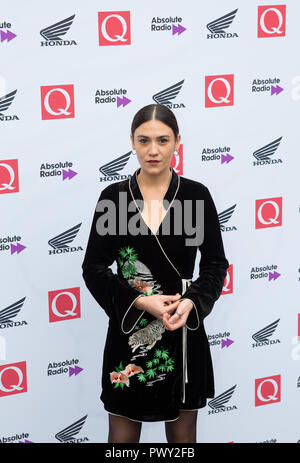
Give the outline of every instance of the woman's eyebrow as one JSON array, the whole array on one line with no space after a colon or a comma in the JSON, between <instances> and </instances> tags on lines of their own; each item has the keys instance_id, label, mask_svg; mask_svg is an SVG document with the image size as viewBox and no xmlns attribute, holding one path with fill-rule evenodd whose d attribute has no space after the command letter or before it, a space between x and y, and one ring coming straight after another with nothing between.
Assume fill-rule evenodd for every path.
<instances>
[{"instance_id":1,"label":"woman's eyebrow","mask_svg":"<svg viewBox=\"0 0 300 463\"><path fill-rule=\"evenodd\" d=\"M139 135L136 137L141 138L147 138L148 140L149 137L145 135ZM171 136L167 135L161 135L156 138L161 138L165 137L169 138Z\"/></svg>"}]
</instances>

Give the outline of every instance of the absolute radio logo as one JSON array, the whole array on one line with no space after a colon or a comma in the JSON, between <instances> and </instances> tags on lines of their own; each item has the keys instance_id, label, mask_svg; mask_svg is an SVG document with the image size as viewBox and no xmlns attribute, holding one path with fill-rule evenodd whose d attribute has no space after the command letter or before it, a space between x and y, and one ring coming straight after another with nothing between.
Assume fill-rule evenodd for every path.
<instances>
[{"instance_id":1,"label":"absolute radio logo","mask_svg":"<svg viewBox=\"0 0 300 463\"><path fill-rule=\"evenodd\" d=\"M151 27L150 25L151 32L157 32L166 31L170 32L171 31L173 36L177 34L180 35L187 29L181 24L182 22L182 17L178 16L162 17L160 17L156 16L158 17L153 17L151 21Z\"/></svg>"},{"instance_id":2,"label":"absolute radio logo","mask_svg":"<svg viewBox=\"0 0 300 463\"><path fill-rule=\"evenodd\" d=\"M205 162L216 161L220 161L221 164L227 164L233 160L234 158L235 157L230 154L231 149L229 146L219 147L215 147L214 148L210 147L205 148L202 150L201 161Z\"/></svg>"},{"instance_id":3,"label":"absolute radio logo","mask_svg":"<svg viewBox=\"0 0 300 463\"><path fill-rule=\"evenodd\" d=\"M12 27L10 22L6 21L2 21L1 23L0 21L0 42L1 44L8 43L16 37L17 37L17 35L9 29Z\"/></svg>"},{"instance_id":4,"label":"absolute radio logo","mask_svg":"<svg viewBox=\"0 0 300 463\"><path fill-rule=\"evenodd\" d=\"M221 349L228 347L227 348L235 342L233 340L229 338L231 335L229 330L228 332L218 333L210 335L207 336L209 344L210 347L217 346L221 346Z\"/></svg>"},{"instance_id":5,"label":"absolute radio logo","mask_svg":"<svg viewBox=\"0 0 300 463\"><path fill-rule=\"evenodd\" d=\"M19 192L19 180L18 163L18 159L10 159L8 160L0 160L0 194L4 194L15 193Z\"/></svg>"},{"instance_id":6,"label":"absolute radio logo","mask_svg":"<svg viewBox=\"0 0 300 463\"><path fill-rule=\"evenodd\" d=\"M9 328L20 326L27 325L27 322L25 320L19 321L14 321L13 319L18 315L23 305L26 298L27 297L23 297L23 298L6 307L2 308L0 311L0 329Z\"/></svg>"},{"instance_id":7,"label":"absolute radio logo","mask_svg":"<svg viewBox=\"0 0 300 463\"><path fill-rule=\"evenodd\" d=\"M280 143L282 139L282 137L280 137L264 146L253 152L253 156L255 157L256 161L253 161L253 166L257 166L275 164L280 164L283 162L281 158L277 158L273 159L274 154L275 154Z\"/></svg>"},{"instance_id":8,"label":"absolute radio logo","mask_svg":"<svg viewBox=\"0 0 300 463\"><path fill-rule=\"evenodd\" d=\"M273 78L269 77L264 79L256 78L258 79L253 79L252 84L251 92L254 93L260 93L260 94L265 92L269 94L270 94L270 96L276 95L276 96L280 94L284 89L279 85L280 81L280 78L276 77Z\"/></svg>"},{"instance_id":9,"label":"absolute radio logo","mask_svg":"<svg viewBox=\"0 0 300 463\"><path fill-rule=\"evenodd\" d=\"M19 362L10 364L0 365L0 397L22 393L27 392L27 380L26 365L26 361Z\"/></svg>"},{"instance_id":10,"label":"absolute radio logo","mask_svg":"<svg viewBox=\"0 0 300 463\"><path fill-rule=\"evenodd\" d=\"M48 292L49 311L49 322L51 323L61 321L70 320L81 317L80 294L80 287L70 288L57 290L53 290Z\"/></svg>"},{"instance_id":11,"label":"absolute radio logo","mask_svg":"<svg viewBox=\"0 0 300 463\"><path fill-rule=\"evenodd\" d=\"M53 249L48 251L49 255L54 255L79 251L83 251L83 248L80 246L69 246L69 244L73 242L77 235L81 225L81 222L75 226L52 238L47 242Z\"/></svg>"},{"instance_id":12,"label":"absolute radio logo","mask_svg":"<svg viewBox=\"0 0 300 463\"><path fill-rule=\"evenodd\" d=\"M23 433L17 433L13 435L8 436L4 436L0 437L0 443L33 443L32 441L28 440L30 434L25 432L21 432Z\"/></svg>"},{"instance_id":13,"label":"absolute radio logo","mask_svg":"<svg viewBox=\"0 0 300 463\"><path fill-rule=\"evenodd\" d=\"M61 38L66 34L67 34L72 24L75 17L75 13L74 15L48 26L40 31L40 35L46 40L41 41L41 46L63 46L78 45L74 40L66 40Z\"/></svg>"},{"instance_id":14,"label":"absolute radio logo","mask_svg":"<svg viewBox=\"0 0 300 463\"><path fill-rule=\"evenodd\" d=\"M230 207L218 214L219 224L220 224L220 228L222 232L235 231L237 230L236 226L232 225L230 226L226 226L227 223L231 218L235 209L236 205L235 203L234 205Z\"/></svg>"},{"instance_id":15,"label":"absolute radio logo","mask_svg":"<svg viewBox=\"0 0 300 463\"><path fill-rule=\"evenodd\" d=\"M281 401L281 375L275 375L268 377L255 379L255 406L260 406L275 403Z\"/></svg>"},{"instance_id":16,"label":"absolute radio logo","mask_svg":"<svg viewBox=\"0 0 300 463\"><path fill-rule=\"evenodd\" d=\"M221 75L205 76L205 107L210 108L210 107L229 106L234 106L234 74L229 74L227 75Z\"/></svg>"},{"instance_id":17,"label":"absolute radio logo","mask_svg":"<svg viewBox=\"0 0 300 463\"><path fill-rule=\"evenodd\" d=\"M257 34L258 38L277 37L284 37L286 34L286 5L264 5L262 6L258 6L258 23Z\"/></svg>"},{"instance_id":18,"label":"absolute radio logo","mask_svg":"<svg viewBox=\"0 0 300 463\"><path fill-rule=\"evenodd\" d=\"M272 345L280 343L280 339L268 339L272 336L276 329L280 320L281 319L277 319L277 320L266 326L258 331L252 335L252 339L256 342L251 344L253 348L257 347L260 347L268 345Z\"/></svg>"},{"instance_id":19,"label":"absolute radio logo","mask_svg":"<svg viewBox=\"0 0 300 463\"><path fill-rule=\"evenodd\" d=\"M100 46L128 45L132 44L131 43L131 32L130 15L130 11L108 11L104 12L98 12L99 45Z\"/></svg>"},{"instance_id":20,"label":"absolute radio logo","mask_svg":"<svg viewBox=\"0 0 300 463\"><path fill-rule=\"evenodd\" d=\"M184 82L184 79L171 86L160 91L152 96L153 99L156 103L165 105L171 109L176 109L185 108L185 105L182 103L173 103L172 100L174 100L178 95L181 90L182 87Z\"/></svg>"},{"instance_id":21,"label":"absolute radio logo","mask_svg":"<svg viewBox=\"0 0 300 463\"><path fill-rule=\"evenodd\" d=\"M72 358L74 359L54 362L50 362L48 365L47 370L47 376L54 376L62 374L68 374L69 377L74 376L72 375L77 376L83 369L78 365L79 359L75 358L77 359Z\"/></svg>"},{"instance_id":22,"label":"absolute radio logo","mask_svg":"<svg viewBox=\"0 0 300 463\"><path fill-rule=\"evenodd\" d=\"M231 399L236 387L236 385L234 385L234 386L224 392L208 402L208 406L213 410L209 411L208 410L208 415L235 410L238 409L236 405L227 406L224 404L227 404L230 400Z\"/></svg>"},{"instance_id":23,"label":"absolute radio logo","mask_svg":"<svg viewBox=\"0 0 300 463\"><path fill-rule=\"evenodd\" d=\"M90 440L86 437L77 438L73 437L76 436L82 429L88 415L86 415L81 418L75 422L60 431L56 434L55 433L55 437L59 442L66 443L82 443Z\"/></svg>"},{"instance_id":24,"label":"absolute radio logo","mask_svg":"<svg viewBox=\"0 0 300 463\"><path fill-rule=\"evenodd\" d=\"M233 264L230 264L226 272L226 276L224 280L224 282L222 290L221 295L232 294L233 292Z\"/></svg>"},{"instance_id":25,"label":"absolute radio logo","mask_svg":"<svg viewBox=\"0 0 300 463\"><path fill-rule=\"evenodd\" d=\"M133 101L129 99L129 98L125 96L127 93L127 89L123 88L118 89L114 88L115 89L97 89L95 93L95 104L108 104L112 103L114 104L116 103L117 108L121 106L124 107L131 102Z\"/></svg>"},{"instance_id":26,"label":"absolute radio logo","mask_svg":"<svg viewBox=\"0 0 300 463\"><path fill-rule=\"evenodd\" d=\"M74 118L75 116L74 93L74 85L54 85L50 86L41 86L41 110L42 120Z\"/></svg>"},{"instance_id":27,"label":"absolute radio logo","mask_svg":"<svg viewBox=\"0 0 300 463\"><path fill-rule=\"evenodd\" d=\"M13 235L10 236L0 237L0 251L10 251L11 255L16 253L18 254L25 250L26 246L19 242L22 240L22 237L17 235L11 236Z\"/></svg>"},{"instance_id":28,"label":"absolute radio logo","mask_svg":"<svg viewBox=\"0 0 300 463\"><path fill-rule=\"evenodd\" d=\"M268 228L279 226L282 226L282 197L276 197L272 198L259 199L255 201L255 229Z\"/></svg>"},{"instance_id":29,"label":"absolute radio logo","mask_svg":"<svg viewBox=\"0 0 300 463\"><path fill-rule=\"evenodd\" d=\"M11 121L19 120L19 118L16 114L11 115L6 113L6 112L10 107L14 101L17 90L15 90L5 95L0 98L0 121L6 122Z\"/></svg>"},{"instance_id":30,"label":"absolute radio logo","mask_svg":"<svg viewBox=\"0 0 300 463\"><path fill-rule=\"evenodd\" d=\"M274 264L269 264L271 265L266 265L259 267L252 267L251 269L250 276L250 280L253 280L267 278L269 282L270 281L275 281L281 274L277 272L278 266Z\"/></svg>"},{"instance_id":31,"label":"absolute radio logo","mask_svg":"<svg viewBox=\"0 0 300 463\"><path fill-rule=\"evenodd\" d=\"M41 164L40 169L40 177L44 179L46 179L50 177L54 177L58 176L63 181L67 179L70 180L79 173L75 171L70 168L73 167L73 162L69 161L60 161L55 163L51 163L51 164L46 162Z\"/></svg>"},{"instance_id":32,"label":"absolute radio logo","mask_svg":"<svg viewBox=\"0 0 300 463\"><path fill-rule=\"evenodd\" d=\"M234 32L228 32L226 31L231 25L235 17L238 10L237 8L229 13L225 14L225 15L214 20L207 24L207 28L211 33L207 35L207 39L234 38L238 37L238 34Z\"/></svg>"}]
</instances>

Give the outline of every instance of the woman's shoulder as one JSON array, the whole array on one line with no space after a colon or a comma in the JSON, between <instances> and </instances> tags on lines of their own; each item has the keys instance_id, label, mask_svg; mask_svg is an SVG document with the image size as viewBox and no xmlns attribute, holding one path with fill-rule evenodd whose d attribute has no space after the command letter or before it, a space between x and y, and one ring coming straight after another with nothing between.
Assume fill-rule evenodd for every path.
<instances>
[{"instance_id":1,"label":"woman's shoulder","mask_svg":"<svg viewBox=\"0 0 300 463\"><path fill-rule=\"evenodd\" d=\"M184 176L180 176L180 182L182 187L196 192L206 193L208 190L207 186L203 183L197 180L192 179Z\"/></svg>"}]
</instances>

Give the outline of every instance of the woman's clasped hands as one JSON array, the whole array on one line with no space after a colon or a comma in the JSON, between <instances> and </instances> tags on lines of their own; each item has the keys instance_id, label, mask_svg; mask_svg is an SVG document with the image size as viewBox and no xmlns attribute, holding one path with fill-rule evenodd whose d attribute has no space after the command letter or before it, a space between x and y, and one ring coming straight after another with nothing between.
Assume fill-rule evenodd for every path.
<instances>
[{"instance_id":1,"label":"woman's clasped hands","mask_svg":"<svg viewBox=\"0 0 300 463\"><path fill-rule=\"evenodd\" d=\"M174 295L152 295L139 297L136 301L134 305L141 310L145 310L158 319L162 320L167 330L175 330L185 325L189 314L193 306L192 300L186 299L180 300L181 294L177 293Z\"/></svg>"}]
</instances>

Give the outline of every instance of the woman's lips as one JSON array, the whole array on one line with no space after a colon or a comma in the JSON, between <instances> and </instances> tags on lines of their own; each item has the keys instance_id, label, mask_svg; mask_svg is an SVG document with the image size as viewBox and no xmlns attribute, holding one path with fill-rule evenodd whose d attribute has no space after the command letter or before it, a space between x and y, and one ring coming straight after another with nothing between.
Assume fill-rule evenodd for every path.
<instances>
[{"instance_id":1,"label":"woman's lips","mask_svg":"<svg viewBox=\"0 0 300 463\"><path fill-rule=\"evenodd\" d=\"M159 163L161 161L146 161L150 164L151 164L155 165Z\"/></svg>"}]
</instances>

